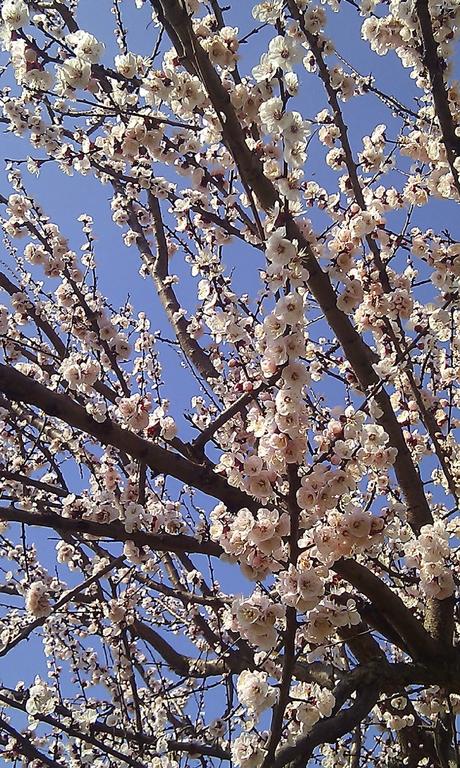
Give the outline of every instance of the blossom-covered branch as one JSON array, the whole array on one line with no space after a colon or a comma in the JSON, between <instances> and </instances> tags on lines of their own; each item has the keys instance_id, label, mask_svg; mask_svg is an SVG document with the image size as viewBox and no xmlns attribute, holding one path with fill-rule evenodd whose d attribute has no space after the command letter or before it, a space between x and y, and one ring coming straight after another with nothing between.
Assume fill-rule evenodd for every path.
<instances>
[{"instance_id":1,"label":"blossom-covered branch","mask_svg":"<svg viewBox=\"0 0 460 768\"><path fill-rule=\"evenodd\" d=\"M0 319L0 650L5 670L0 692L0 753L4 764L154 768L214 768L223 763L240 768L379 768L387 766L446 768L457 763L460 686L458 639L460 356L460 245L458 232L460 95L452 73L460 18L455 2L263 0L251 4L213 0L111 0L98 16L77 0L2 0L0 117L6 150L0 193L0 224L3 235ZM34 654L34 673L21 661L29 650ZM113 25L103 15L111 4Z\"/></svg>"}]
</instances>

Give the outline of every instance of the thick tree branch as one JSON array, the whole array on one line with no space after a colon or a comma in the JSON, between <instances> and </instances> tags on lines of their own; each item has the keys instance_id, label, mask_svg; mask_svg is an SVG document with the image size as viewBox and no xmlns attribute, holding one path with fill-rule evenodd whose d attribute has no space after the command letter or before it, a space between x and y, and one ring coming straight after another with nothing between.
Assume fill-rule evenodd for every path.
<instances>
[{"instance_id":1,"label":"thick tree branch","mask_svg":"<svg viewBox=\"0 0 460 768\"><path fill-rule=\"evenodd\" d=\"M436 113L440 127L443 141L449 166L452 173L457 191L460 197L460 179L456 161L460 156L460 137L456 132L457 127L454 122L450 109L444 74L444 63L438 53L438 47L434 36L432 19L428 0L416 0L415 9L419 21L423 46L423 63L428 72L431 85L432 96Z\"/></svg>"},{"instance_id":2,"label":"thick tree branch","mask_svg":"<svg viewBox=\"0 0 460 768\"><path fill-rule=\"evenodd\" d=\"M368 598L372 604L401 638L405 646L415 658L435 657L441 650L435 641L424 628L422 624L404 604L400 597L393 592L385 583L366 568L352 559L342 559L333 564L333 569L343 578Z\"/></svg>"},{"instance_id":3,"label":"thick tree branch","mask_svg":"<svg viewBox=\"0 0 460 768\"><path fill-rule=\"evenodd\" d=\"M150 0L172 38L172 43L179 46L179 55L190 63L206 88L214 108L221 122L223 139L231 152L245 187L254 191L264 211L271 211L280 201L279 195L273 183L265 176L261 162L248 147L243 130L232 105L230 98L217 73L195 35L189 18L183 5L177 0ZM347 315L337 308L336 295L328 276L320 267L310 244L302 234L293 217L286 214L286 230L289 237L297 241L304 255L304 262L309 274L308 285L319 304L342 347L364 391L378 383L379 379L373 368L373 354L351 323ZM374 397L382 412L379 422L389 435L390 443L398 452L395 464L397 478L406 498L409 521L416 531L425 524L433 521L418 471L414 465L387 393L382 388Z\"/></svg>"},{"instance_id":4,"label":"thick tree branch","mask_svg":"<svg viewBox=\"0 0 460 768\"><path fill-rule=\"evenodd\" d=\"M355 728L369 713L378 701L379 689L375 681L360 690L355 701L349 708L340 711L334 716L320 720L312 729L308 735L301 739L293 746L282 748L271 764L271 768L281 768L290 763L297 768L306 765L315 748L324 743L332 743Z\"/></svg>"},{"instance_id":5,"label":"thick tree branch","mask_svg":"<svg viewBox=\"0 0 460 768\"><path fill-rule=\"evenodd\" d=\"M137 459L143 460L154 472L169 475L222 501L232 507L240 508L247 505L249 497L237 489L231 488L226 481L205 467L144 439L127 430L120 427L108 419L101 423L94 420L83 407L79 405L69 397L52 391L13 368L2 364L0 368L0 391L7 397L16 402L25 403L38 407L48 415L58 418L70 426L85 432L105 445L111 445Z\"/></svg>"},{"instance_id":6,"label":"thick tree branch","mask_svg":"<svg viewBox=\"0 0 460 768\"><path fill-rule=\"evenodd\" d=\"M32 512L12 507L0 507L0 520L12 522L20 522L28 525L51 528L82 535L86 534L96 539L108 539L114 541L132 541L139 547L150 547L153 551L176 552L185 551L191 553L219 556L222 552L221 548L212 542L201 542L189 536L184 535L156 534L140 531L127 532L121 525L115 522L104 524L85 519L76 519L64 517L53 513Z\"/></svg>"},{"instance_id":7,"label":"thick tree branch","mask_svg":"<svg viewBox=\"0 0 460 768\"><path fill-rule=\"evenodd\" d=\"M188 331L188 323L181 313L181 308L172 287L168 282L168 247L166 239L159 200L149 193L149 208L153 221L153 227L157 244L157 253L155 258L142 228L131 204L130 208L129 223L131 228L137 235L137 245L144 261L154 281L159 299L167 317L173 328L180 346L184 354L196 368L205 380L218 378L219 375L208 356Z\"/></svg>"}]
</instances>

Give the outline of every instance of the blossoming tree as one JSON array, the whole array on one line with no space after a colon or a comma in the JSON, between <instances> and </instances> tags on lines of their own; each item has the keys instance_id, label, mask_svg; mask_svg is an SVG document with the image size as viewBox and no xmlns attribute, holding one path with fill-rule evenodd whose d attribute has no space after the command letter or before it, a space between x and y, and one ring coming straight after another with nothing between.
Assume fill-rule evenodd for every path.
<instances>
[{"instance_id":1,"label":"blossoming tree","mask_svg":"<svg viewBox=\"0 0 460 768\"><path fill-rule=\"evenodd\" d=\"M453 79L452 61L460 14L457 0L320 0L267 0L245 10L252 23L237 27L243 10L236 0L224 8L215 0L93 0L113 10L115 34L98 40L87 14L82 25L78 0L2 0L1 11L4 52L1 124L24 153L7 164L0 200L4 243L0 281L0 413L3 443L0 464L0 657L0 750L7 765L166 768L227 765L245 768L397 766L447 768L460 765L455 719L460 710L460 659L454 639L460 464L456 438L458 415L460 244L446 227L460 198L460 89ZM115 307L97 275L106 256L97 249L96 228L85 198L78 224L83 249L47 213L45 183L50 167L74 177L82 190L89 179L100 184L129 255L134 284L140 268L147 305ZM373 74L353 68L327 33L339 13L355 27ZM391 94L379 84L379 54L399 63L400 75ZM353 111L386 113L386 124L370 124L369 136L349 129ZM21 657L34 652L38 674L22 680ZM151 36L148 56L136 49L136 23ZM169 326L169 336L150 315L154 294ZM172 349L177 376L164 363ZM186 394L187 408L177 408L179 390Z\"/></svg>"}]
</instances>

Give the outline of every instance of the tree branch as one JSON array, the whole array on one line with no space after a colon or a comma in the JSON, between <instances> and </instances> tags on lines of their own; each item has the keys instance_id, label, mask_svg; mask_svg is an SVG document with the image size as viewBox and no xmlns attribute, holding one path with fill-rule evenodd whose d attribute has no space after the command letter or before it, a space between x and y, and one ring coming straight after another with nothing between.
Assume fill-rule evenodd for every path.
<instances>
[{"instance_id":1,"label":"tree branch","mask_svg":"<svg viewBox=\"0 0 460 768\"><path fill-rule=\"evenodd\" d=\"M335 571L368 598L373 605L389 623L403 641L405 646L415 658L433 658L442 652L435 640L428 634L423 625L404 604L400 597L393 592L383 581L362 565L351 559L341 559L332 566Z\"/></svg>"},{"instance_id":2,"label":"tree branch","mask_svg":"<svg viewBox=\"0 0 460 768\"><path fill-rule=\"evenodd\" d=\"M32 512L12 507L0 507L0 520L12 522L19 522L33 526L46 527L74 533L86 534L98 539L109 539L113 541L133 541L137 546L142 547L149 546L153 551L176 552L186 551L190 553L205 554L219 557L222 553L221 547L213 542L201 542L194 538L183 534L174 535L168 534L151 534L147 532L139 531L127 532L122 526L115 522L104 524L85 519L74 519L51 513Z\"/></svg>"},{"instance_id":3,"label":"tree branch","mask_svg":"<svg viewBox=\"0 0 460 768\"><path fill-rule=\"evenodd\" d=\"M84 408L68 397L50 390L11 367L0 364L0 391L11 400L36 406L49 415L57 418L74 427L87 433L105 445L111 445L137 459L143 460L154 472L169 475L222 501L229 506L238 509L248 505L248 500L254 508L254 502L245 494L237 489L231 488L225 480L205 467L144 439L117 425L108 419L101 423L94 420Z\"/></svg>"},{"instance_id":4,"label":"tree branch","mask_svg":"<svg viewBox=\"0 0 460 768\"><path fill-rule=\"evenodd\" d=\"M433 31L433 22L430 12L428 0L416 0L415 9L419 21L424 50L423 55L423 63L429 74L434 105L440 128L448 162L457 191L460 197L460 181L459 172L455 165L455 161L460 155L460 138L456 133L456 128L450 108L444 76L444 62L438 54L438 48Z\"/></svg>"},{"instance_id":5,"label":"tree branch","mask_svg":"<svg viewBox=\"0 0 460 768\"><path fill-rule=\"evenodd\" d=\"M223 138L231 153L238 169L244 186L254 191L262 208L268 212L281 202L275 186L264 174L262 164L246 143L244 132L237 117L229 96L209 58L197 39L185 8L176 0L151 0L173 43L179 46L178 54L188 62L204 85L220 121ZM298 242L304 256L304 262L309 274L308 285L323 311L330 326L336 335L364 391L378 383L379 379L373 368L373 353L353 326L345 313L338 309L335 292L328 276L321 268L309 242L303 235L292 216L286 213L286 231L289 238ZM390 442L398 451L395 466L396 476L406 498L408 520L415 530L432 521L432 517L419 474L413 462L387 393L382 388L374 397L382 412L379 421L389 436Z\"/></svg>"},{"instance_id":6,"label":"tree branch","mask_svg":"<svg viewBox=\"0 0 460 768\"><path fill-rule=\"evenodd\" d=\"M154 281L159 299L167 317L173 328L180 346L186 358L190 360L205 380L218 378L219 374L208 356L188 331L188 322L180 313L181 308L174 292L167 280L168 276L168 249L159 201L149 192L148 198L150 211L152 215L154 232L157 244L157 255L154 257L142 227L139 222L132 205L129 206L129 223L131 228L137 235L137 243L143 259Z\"/></svg>"}]
</instances>

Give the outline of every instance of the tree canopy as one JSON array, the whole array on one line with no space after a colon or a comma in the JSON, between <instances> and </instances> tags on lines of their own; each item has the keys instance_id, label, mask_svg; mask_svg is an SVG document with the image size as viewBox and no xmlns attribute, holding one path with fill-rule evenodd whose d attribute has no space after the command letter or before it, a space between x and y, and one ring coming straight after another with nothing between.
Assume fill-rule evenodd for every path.
<instances>
[{"instance_id":1,"label":"tree canopy","mask_svg":"<svg viewBox=\"0 0 460 768\"><path fill-rule=\"evenodd\" d=\"M460 480L459 411L460 248L457 210L460 199L460 87L454 69L460 12L459 0L267 0L260 2L197 0L4 0L0 3L2 55L0 102L6 149L0 191L0 221L3 231L0 307L0 753L7 766L87 768L237 768L452 768L459 766L460 656L456 643Z\"/></svg>"}]
</instances>

